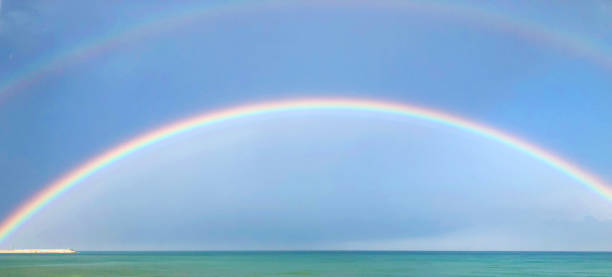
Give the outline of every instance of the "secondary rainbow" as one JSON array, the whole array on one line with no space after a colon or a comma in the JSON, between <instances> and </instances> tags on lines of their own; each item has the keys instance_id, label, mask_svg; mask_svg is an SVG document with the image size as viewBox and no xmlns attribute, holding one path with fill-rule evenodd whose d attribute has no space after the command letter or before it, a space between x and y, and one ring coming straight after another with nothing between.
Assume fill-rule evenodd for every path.
<instances>
[{"instance_id":1,"label":"secondary rainbow","mask_svg":"<svg viewBox=\"0 0 612 277\"><path fill-rule=\"evenodd\" d=\"M236 15L244 11L252 12L286 6L290 3L300 3L300 1L260 0L262 1L230 1L214 5L204 4L188 5L181 9L174 10L151 16L128 27L96 36L29 65L0 80L0 103L10 94L23 90L43 78L58 73L74 65L101 55L126 44L161 33L171 31L199 20L219 16ZM603 42L596 41L570 33L565 33L538 23L524 20L517 17L511 17L493 9L483 9L451 2L441 3L434 3L430 1L388 1L324 1L318 2L327 5L371 5L396 10L400 9L425 13L446 18L451 18L514 35L531 43L552 46L557 49L566 51L577 57L586 59L600 66L606 70L612 70L612 60L611 49Z\"/></svg>"},{"instance_id":2,"label":"secondary rainbow","mask_svg":"<svg viewBox=\"0 0 612 277\"><path fill-rule=\"evenodd\" d=\"M201 114L163 127L137 137L107 151L69 172L49 185L32 198L27 201L0 224L0 243L36 213L71 188L98 171L132 153L161 141L197 128L232 120L266 114L308 110L327 110L373 112L403 116L421 119L442 124L470 132L493 140L511 147L545 163L581 183L608 200L612 202L612 190L601 180L581 168L554 154L519 138L487 126L453 115L422 107L396 103L364 99L331 98L327 99L304 99L268 102L242 106Z\"/></svg>"}]
</instances>

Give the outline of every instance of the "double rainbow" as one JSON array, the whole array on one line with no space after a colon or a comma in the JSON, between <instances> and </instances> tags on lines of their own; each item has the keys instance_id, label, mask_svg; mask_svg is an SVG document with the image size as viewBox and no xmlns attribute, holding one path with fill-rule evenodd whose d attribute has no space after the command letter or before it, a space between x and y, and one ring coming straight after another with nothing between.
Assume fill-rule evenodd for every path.
<instances>
[{"instance_id":1,"label":"double rainbow","mask_svg":"<svg viewBox=\"0 0 612 277\"><path fill-rule=\"evenodd\" d=\"M426 108L396 103L359 99L333 98L335 99L310 99L270 102L241 106L203 114L174 123L137 137L107 151L73 170L50 184L32 198L27 201L0 224L0 243L6 240L8 236L44 207L76 185L107 166L139 150L171 137L199 128L227 121L266 114L308 110L358 111L380 113L417 118L457 128L501 143L526 154L545 163L581 183L608 200L612 201L612 189L604 184L604 182L586 171L554 154L514 136L484 125L456 116Z\"/></svg>"}]
</instances>

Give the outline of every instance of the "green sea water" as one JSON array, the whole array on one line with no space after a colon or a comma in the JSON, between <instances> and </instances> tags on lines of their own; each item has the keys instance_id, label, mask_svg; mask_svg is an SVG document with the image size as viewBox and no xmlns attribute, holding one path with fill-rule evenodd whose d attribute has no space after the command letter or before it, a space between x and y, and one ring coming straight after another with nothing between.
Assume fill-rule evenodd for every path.
<instances>
[{"instance_id":1,"label":"green sea water","mask_svg":"<svg viewBox=\"0 0 612 277\"><path fill-rule=\"evenodd\" d=\"M368 252L326 252L84 252L72 255L50 254L16 255L0 254L0 276L612 276L612 253L562 252Z\"/></svg>"}]
</instances>

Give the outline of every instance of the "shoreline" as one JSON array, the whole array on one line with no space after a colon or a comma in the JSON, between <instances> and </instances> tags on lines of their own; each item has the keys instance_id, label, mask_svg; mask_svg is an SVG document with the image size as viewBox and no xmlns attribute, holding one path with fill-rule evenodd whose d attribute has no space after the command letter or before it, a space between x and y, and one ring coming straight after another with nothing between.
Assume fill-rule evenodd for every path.
<instances>
[{"instance_id":1,"label":"shoreline","mask_svg":"<svg viewBox=\"0 0 612 277\"><path fill-rule=\"evenodd\" d=\"M17 249L15 250L0 250L0 254L73 254L78 253L77 251L70 249Z\"/></svg>"}]
</instances>

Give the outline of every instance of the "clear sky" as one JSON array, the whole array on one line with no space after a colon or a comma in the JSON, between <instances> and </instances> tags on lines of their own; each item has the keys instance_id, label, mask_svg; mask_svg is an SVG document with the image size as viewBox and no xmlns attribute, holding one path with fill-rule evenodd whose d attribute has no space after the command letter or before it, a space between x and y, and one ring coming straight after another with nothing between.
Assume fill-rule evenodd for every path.
<instances>
[{"instance_id":1,"label":"clear sky","mask_svg":"<svg viewBox=\"0 0 612 277\"><path fill-rule=\"evenodd\" d=\"M128 36L95 55L89 55L0 97L0 217L4 218L23 201L55 179L104 150L151 129L205 111L258 101L316 96L372 98L419 105L466 117L523 138L568 159L612 184L612 6L608 1L560 1L556 3L527 1L489 1L436 2L441 9L419 9L392 1L340 1L238 2L96 1L0 1L0 85L6 84L26 70L43 66L48 59L111 34L116 34L154 18L169 18L187 11L210 6L210 13L178 25L160 25L149 31ZM81 183L31 219L0 247L68 247L87 249L476 249L612 250L612 204L566 176L529 157L500 144L456 129L417 120L357 112L320 112L312 111L250 118L202 129L161 143L118 162ZM579 49L597 49L597 56L577 50L568 41ZM548 40L550 33L569 39Z\"/></svg>"}]
</instances>

